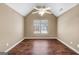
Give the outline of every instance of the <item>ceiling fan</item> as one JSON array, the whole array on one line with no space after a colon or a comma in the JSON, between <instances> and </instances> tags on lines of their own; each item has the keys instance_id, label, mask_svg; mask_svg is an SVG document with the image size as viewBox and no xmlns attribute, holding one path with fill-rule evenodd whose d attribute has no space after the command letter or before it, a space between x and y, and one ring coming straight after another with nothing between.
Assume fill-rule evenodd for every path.
<instances>
[{"instance_id":1,"label":"ceiling fan","mask_svg":"<svg viewBox=\"0 0 79 59\"><path fill-rule=\"evenodd\" d=\"M47 14L51 14L53 13L49 11L51 11L51 8L50 7L46 7L44 6L39 8L37 7L32 7L37 11L31 13L33 14L37 13L41 16L43 16L46 12Z\"/></svg>"}]
</instances>

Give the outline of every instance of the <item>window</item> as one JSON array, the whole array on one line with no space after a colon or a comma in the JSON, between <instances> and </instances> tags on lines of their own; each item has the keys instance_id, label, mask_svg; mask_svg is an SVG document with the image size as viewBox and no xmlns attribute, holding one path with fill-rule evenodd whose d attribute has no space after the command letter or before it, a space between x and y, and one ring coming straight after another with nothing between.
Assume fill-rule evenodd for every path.
<instances>
[{"instance_id":1,"label":"window","mask_svg":"<svg viewBox=\"0 0 79 59\"><path fill-rule=\"evenodd\" d=\"M33 26L34 29L34 34L47 34L48 32L48 20L34 20L33 23L34 28Z\"/></svg>"}]
</instances>

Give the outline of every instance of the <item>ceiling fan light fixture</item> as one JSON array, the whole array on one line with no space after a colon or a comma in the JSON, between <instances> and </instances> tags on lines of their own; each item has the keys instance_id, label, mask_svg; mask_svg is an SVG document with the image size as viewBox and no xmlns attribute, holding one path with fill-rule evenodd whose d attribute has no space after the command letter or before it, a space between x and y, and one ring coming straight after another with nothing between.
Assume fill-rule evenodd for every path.
<instances>
[{"instance_id":1,"label":"ceiling fan light fixture","mask_svg":"<svg viewBox=\"0 0 79 59\"><path fill-rule=\"evenodd\" d=\"M40 14L38 15L43 16L44 14L44 12L42 11L38 13Z\"/></svg>"},{"instance_id":2,"label":"ceiling fan light fixture","mask_svg":"<svg viewBox=\"0 0 79 59\"><path fill-rule=\"evenodd\" d=\"M45 13L50 14L51 14L51 12L47 11L51 9L49 7L45 8L40 8L34 7L34 9L38 10L34 12L31 13L33 14L37 13L41 16L43 16Z\"/></svg>"}]
</instances>

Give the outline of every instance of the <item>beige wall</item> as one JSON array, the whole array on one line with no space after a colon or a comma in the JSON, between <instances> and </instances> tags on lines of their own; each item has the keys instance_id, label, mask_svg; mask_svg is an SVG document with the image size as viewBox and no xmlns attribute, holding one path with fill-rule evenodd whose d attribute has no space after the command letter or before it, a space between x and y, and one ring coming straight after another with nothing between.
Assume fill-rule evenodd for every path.
<instances>
[{"instance_id":1,"label":"beige wall","mask_svg":"<svg viewBox=\"0 0 79 59\"><path fill-rule=\"evenodd\" d=\"M26 18L25 16L24 25L24 36L27 37L41 37L39 36L43 37L41 36L46 37L56 37L57 35L57 18L53 15L46 14L42 17L38 14L32 14L30 13ZM33 23L33 20L43 20L41 19L45 20L44 19L48 20L48 34L46 35L35 35L33 32L33 25L32 27Z\"/></svg>"},{"instance_id":2,"label":"beige wall","mask_svg":"<svg viewBox=\"0 0 79 59\"><path fill-rule=\"evenodd\" d=\"M79 43L79 5L75 7L65 13L58 18L58 35L59 39L63 41L63 42L67 44L73 48L77 50L75 51L79 51L79 48L77 46ZM71 45L71 43L72 43L72 44Z\"/></svg>"},{"instance_id":3,"label":"beige wall","mask_svg":"<svg viewBox=\"0 0 79 59\"><path fill-rule=\"evenodd\" d=\"M19 41L23 39L23 17L10 8L7 6L3 4L0 4L0 52L3 52L10 48ZM7 42L9 44L7 47Z\"/></svg>"}]
</instances>

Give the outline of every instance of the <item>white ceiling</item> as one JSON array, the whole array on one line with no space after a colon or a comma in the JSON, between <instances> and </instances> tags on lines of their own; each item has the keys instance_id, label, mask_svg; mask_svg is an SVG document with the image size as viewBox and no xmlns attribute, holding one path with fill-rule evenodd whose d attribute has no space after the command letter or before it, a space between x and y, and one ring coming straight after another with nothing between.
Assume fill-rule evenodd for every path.
<instances>
[{"instance_id":1,"label":"white ceiling","mask_svg":"<svg viewBox=\"0 0 79 59\"><path fill-rule=\"evenodd\" d=\"M6 5L7 5L11 8L15 10L17 12L24 16L25 16L30 12L32 11L34 6L45 6L50 7L52 12L55 16L59 16L73 7L77 5L76 3L6 3Z\"/></svg>"}]
</instances>

